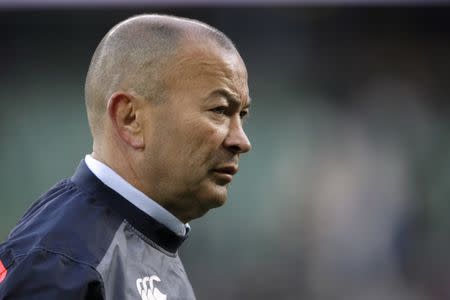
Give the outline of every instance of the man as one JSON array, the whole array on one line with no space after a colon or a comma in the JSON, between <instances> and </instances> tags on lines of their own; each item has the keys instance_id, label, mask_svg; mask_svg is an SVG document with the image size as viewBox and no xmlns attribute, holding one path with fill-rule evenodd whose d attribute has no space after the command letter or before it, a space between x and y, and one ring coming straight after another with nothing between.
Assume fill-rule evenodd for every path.
<instances>
[{"instance_id":1,"label":"man","mask_svg":"<svg viewBox=\"0 0 450 300\"><path fill-rule=\"evenodd\" d=\"M96 49L89 68L85 87L87 114L93 138L93 152L82 161L73 176L57 184L33 204L10 234L7 241L0 246L0 299L196 299L177 252L190 229L186 222L204 215L209 209L223 205L227 197L227 187L238 170L239 155L250 150L251 146L242 126L243 119L249 110L247 75L244 63L232 43L225 35L213 28L197 21L162 15L140 15L124 21L110 30Z\"/></svg>"}]
</instances>

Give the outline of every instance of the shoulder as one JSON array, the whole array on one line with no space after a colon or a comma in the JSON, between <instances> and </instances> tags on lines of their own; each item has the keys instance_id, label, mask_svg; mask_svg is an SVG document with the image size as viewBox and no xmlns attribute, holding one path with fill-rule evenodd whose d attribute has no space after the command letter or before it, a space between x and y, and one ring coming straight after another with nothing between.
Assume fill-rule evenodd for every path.
<instances>
[{"instance_id":1,"label":"shoulder","mask_svg":"<svg viewBox=\"0 0 450 300\"><path fill-rule=\"evenodd\" d=\"M76 260L62 253L58 253L40 248L35 248L26 254L15 256L8 252L0 253L0 260L3 270L3 274L0 283L0 298L3 299L9 298L14 299L27 299L31 296L41 299L102 299L104 293L101 278L93 267L82 262Z\"/></svg>"},{"instance_id":2,"label":"shoulder","mask_svg":"<svg viewBox=\"0 0 450 300\"><path fill-rule=\"evenodd\" d=\"M0 253L9 252L16 258L25 257L31 253L50 253L71 259L87 265L96 265L103 256L105 251L122 220L119 219L105 203L82 190L68 178L58 183L34 203L11 232L6 242L0 245Z\"/></svg>"}]
</instances>

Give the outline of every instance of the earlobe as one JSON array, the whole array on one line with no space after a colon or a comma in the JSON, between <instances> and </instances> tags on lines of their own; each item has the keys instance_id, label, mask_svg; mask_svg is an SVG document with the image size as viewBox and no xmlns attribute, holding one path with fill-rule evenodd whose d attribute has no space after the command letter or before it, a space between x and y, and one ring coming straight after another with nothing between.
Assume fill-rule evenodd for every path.
<instances>
[{"instance_id":1,"label":"earlobe","mask_svg":"<svg viewBox=\"0 0 450 300\"><path fill-rule=\"evenodd\" d=\"M122 141L133 148L138 149L142 149L144 146L144 142L141 125L137 117L137 112L139 108L137 99L128 93L122 92L117 92L111 95L108 101L107 108L108 116L115 131Z\"/></svg>"}]
</instances>

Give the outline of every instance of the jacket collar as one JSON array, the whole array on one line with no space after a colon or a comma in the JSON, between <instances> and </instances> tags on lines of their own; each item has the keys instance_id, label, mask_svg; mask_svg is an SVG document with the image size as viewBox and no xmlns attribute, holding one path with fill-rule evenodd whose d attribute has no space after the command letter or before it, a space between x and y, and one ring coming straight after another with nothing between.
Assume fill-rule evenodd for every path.
<instances>
[{"instance_id":1,"label":"jacket collar","mask_svg":"<svg viewBox=\"0 0 450 300\"><path fill-rule=\"evenodd\" d=\"M152 241L165 250L173 254L176 253L181 244L186 240L187 236L179 236L169 229L141 210L136 207L127 200L110 188L101 182L88 168L84 160L82 160L71 179L78 186L97 200L102 201L136 229Z\"/></svg>"}]
</instances>

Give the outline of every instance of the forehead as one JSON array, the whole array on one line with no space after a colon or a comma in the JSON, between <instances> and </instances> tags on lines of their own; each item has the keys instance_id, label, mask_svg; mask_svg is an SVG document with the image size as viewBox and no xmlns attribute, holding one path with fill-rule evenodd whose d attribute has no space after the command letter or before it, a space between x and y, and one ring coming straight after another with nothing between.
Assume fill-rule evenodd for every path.
<instances>
[{"instance_id":1,"label":"forehead","mask_svg":"<svg viewBox=\"0 0 450 300\"><path fill-rule=\"evenodd\" d=\"M190 45L183 47L176 56L176 60L168 71L169 79L168 84L172 87L184 88L191 90L196 88L213 91L215 89L226 89L237 96L243 102L249 102L247 78L247 71L243 62L237 51L224 49L212 44L205 44L201 45Z\"/></svg>"}]
</instances>

